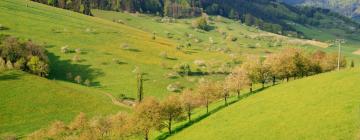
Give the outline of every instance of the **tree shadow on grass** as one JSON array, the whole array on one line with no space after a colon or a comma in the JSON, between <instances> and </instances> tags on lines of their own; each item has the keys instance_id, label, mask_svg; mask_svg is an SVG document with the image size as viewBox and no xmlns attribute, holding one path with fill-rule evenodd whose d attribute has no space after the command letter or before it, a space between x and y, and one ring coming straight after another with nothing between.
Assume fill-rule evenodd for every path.
<instances>
[{"instance_id":1,"label":"tree shadow on grass","mask_svg":"<svg viewBox=\"0 0 360 140\"><path fill-rule=\"evenodd\" d=\"M74 77L80 75L83 81L87 79L91 81L90 85L93 86L101 86L100 82L96 81L94 81L95 78L105 74L99 69L97 69L91 68L91 65L75 64L70 62L72 61L68 60L60 60L60 57L52 53L48 53L48 55L50 62L50 70L49 79L54 79L66 81L74 82ZM71 73L71 77L67 76Z\"/></svg>"},{"instance_id":2,"label":"tree shadow on grass","mask_svg":"<svg viewBox=\"0 0 360 140\"><path fill-rule=\"evenodd\" d=\"M17 80L21 78L18 78L22 76L22 75L17 73L9 73L1 75L0 76L0 81L11 80Z\"/></svg>"},{"instance_id":3,"label":"tree shadow on grass","mask_svg":"<svg viewBox=\"0 0 360 140\"><path fill-rule=\"evenodd\" d=\"M227 105L223 105L219 106L205 114L202 115L196 118L195 118L189 122L182 124L178 126L174 129L172 134L170 134L167 132L163 133L154 139L159 140L164 140L170 137L175 134L180 132L185 129L197 123L211 115L225 108L250 96L258 93L270 87L264 87L266 88L261 88L245 94L241 95L239 99L232 101L227 103Z\"/></svg>"}]
</instances>

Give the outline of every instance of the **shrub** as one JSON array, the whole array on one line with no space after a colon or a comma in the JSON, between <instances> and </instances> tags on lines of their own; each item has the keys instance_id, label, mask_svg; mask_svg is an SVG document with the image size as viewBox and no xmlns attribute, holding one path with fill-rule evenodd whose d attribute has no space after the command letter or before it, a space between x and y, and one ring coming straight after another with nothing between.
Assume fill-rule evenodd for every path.
<instances>
[{"instance_id":1,"label":"shrub","mask_svg":"<svg viewBox=\"0 0 360 140\"><path fill-rule=\"evenodd\" d=\"M77 75L74 79L76 83L81 84L82 83L82 79L80 75Z\"/></svg>"},{"instance_id":2,"label":"shrub","mask_svg":"<svg viewBox=\"0 0 360 140\"><path fill-rule=\"evenodd\" d=\"M176 65L172 68L177 72L177 73L183 76L187 76L190 75L191 71L190 66L191 65L184 63Z\"/></svg>"},{"instance_id":3,"label":"shrub","mask_svg":"<svg viewBox=\"0 0 360 140\"><path fill-rule=\"evenodd\" d=\"M49 71L48 64L41 60L40 59L38 56L32 56L27 64L28 67L31 73L38 75L42 77L46 77L47 76Z\"/></svg>"},{"instance_id":4,"label":"shrub","mask_svg":"<svg viewBox=\"0 0 360 140\"><path fill-rule=\"evenodd\" d=\"M4 59L0 57L0 72L6 70L6 63Z\"/></svg>"},{"instance_id":5,"label":"shrub","mask_svg":"<svg viewBox=\"0 0 360 140\"><path fill-rule=\"evenodd\" d=\"M14 65L14 68L18 70L26 69L25 68L26 60L23 58L21 58L17 61L16 62Z\"/></svg>"},{"instance_id":6,"label":"shrub","mask_svg":"<svg viewBox=\"0 0 360 140\"><path fill-rule=\"evenodd\" d=\"M206 62L203 60L195 60L194 63L196 66L201 67L206 67Z\"/></svg>"},{"instance_id":7,"label":"shrub","mask_svg":"<svg viewBox=\"0 0 360 140\"><path fill-rule=\"evenodd\" d=\"M80 60L81 60L79 55L75 55L74 57L73 55L72 61L75 62L80 62Z\"/></svg>"},{"instance_id":8,"label":"shrub","mask_svg":"<svg viewBox=\"0 0 360 140\"><path fill-rule=\"evenodd\" d=\"M61 52L64 53L69 53L70 51L68 47L68 45L61 47Z\"/></svg>"},{"instance_id":9,"label":"shrub","mask_svg":"<svg viewBox=\"0 0 360 140\"><path fill-rule=\"evenodd\" d=\"M196 29L200 29L206 31L210 31L211 29L211 28L208 24L208 18L207 20L206 16L204 16L200 17L197 21L196 19L193 23L193 27L198 28Z\"/></svg>"},{"instance_id":10,"label":"shrub","mask_svg":"<svg viewBox=\"0 0 360 140\"><path fill-rule=\"evenodd\" d=\"M11 61L7 61L6 66L8 70L10 70L14 69L13 64L12 65Z\"/></svg>"},{"instance_id":11,"label":"shrub","mask_svg":"<svg viewBox=\"0 0 360 140\"><path fill-rule=\"evenodd\" d=\"M75 51L77 54L81 54L82 52L80 48L76 48Z\"/></svg>"},{"instance_id":12,"label":"shrub","mask_svg":"<svg viewBox=\"0 0 360 140\"><path fill-rule=\"evenodd\" d=\"M84 81L84 85L89 86L91 86L91 81L88 79L87 79Z\"/></svg>"},{"instance_id":13,"label":"shrub","mask_svg":"<svg viewBox=\"0 0 360 140\"><path fill-rule=\"evenodd\" d=\"M168 57L167 53L164 51L160 53L159 56L165 59L169 58Z\"/></svg>"},{"instance_id":14,"label":"shrub","mask_svg":"<svg viewBox=\"0 0 360 140\"><path fill-rule=\"evenodd\" d=\"M178 83L169 84L167 87L167 90L170 92L181 92L181 91L183 88L180 83L176 82Z\"/></svg>"}]
</instances>

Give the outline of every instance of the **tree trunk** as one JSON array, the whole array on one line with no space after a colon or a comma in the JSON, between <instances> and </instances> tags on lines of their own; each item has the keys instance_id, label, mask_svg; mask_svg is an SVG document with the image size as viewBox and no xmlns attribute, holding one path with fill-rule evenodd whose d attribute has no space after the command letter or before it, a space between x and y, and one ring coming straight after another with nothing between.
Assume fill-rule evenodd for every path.
<instances>
[{"instance_id":1,"label":"tree trunk","mask_svg":"<svg viewBox=\"0 0 360 140\"><path fill-rule=\"evenodd\" d=\"M250 83L250 93L254 92L253 91L253 87L251 86L254 84Z\"/></svg>"},{"instance_id":2,"label":"tree trunk","mask_svg":"<svg viewBox=\"0 0 360 140\"><path fill-rule=\"evenodd\" d=\"M191 122L191 108L192 107L188 106L188 121Z\"/></svg>"},{"instance_id":3,"label":"tree trunk","mask_svg":"<svg viewBox=\"0 0 360 140\"><path fill-rule=\"evenodd\" d=\"M169 120L168 124L168 128L169 134L172 134L172 128L171 130L172 122L172 118L170 114L169 118L168 122Z\"/></svg>"},{"instance_id":4,"label":"tree trunk","mask_svg":"<svg viewBox=\"0 0 360 140\"><path fill-rule=\"evenodd\" d=\"M286 81L289 82L289 77L286 77Z\"/></svg>"},{"instance_id":5,"label":"tree trunk","mask_svg":"<svg viewBox=\"0 0 360 140\"><path fill-rule=\"evenodd\" d=\"M225 106L229 105L227 103L227 96L224 97L225 102Z\"/></svg>"},{"instance_id":6,"label":"tree trunk","mask_svg":"<svg viewBox=\"0 0 360 140\"><path fill-rule=\"evenodd\" d=\"M262 81L262 88L265 88L265 81Z\"/></svg>"},{"instance_id":7,"label":"tree trunk","mask_svg":"<svg viewBox=\"0 0 360 140\"><path fill-rule=\"evenodd\" d=\"M209 103L207 99L206 104L206 111L207 115L209 112L208 107Z\"/></svg>"},{"instance_id":8,"label":"tree trunk","mask_svg":"<svg viewBox=\"0 0 360 140\"><path fill-rule=\"evenodd\" d=\"M148 136L149 132L146 132L145 135L145 140L149 140L149 137Z\"/></svg>"},{"instance_id":9,"label":"tree trunk","mask_svg":"<svg viewBox=\"0 0 360 140\"><path fill-rule=\"evenodd\" d=\"M277 77L273 76L273 87L276 83L276 78Z\"/></svg>"},{"instance_id":10,"label":"tree trunk","mask_svg":"<svg viewBox=\"0 0 360 140\"><path fill-rule=\"evenodd\" d=\"M240 98L240 90L237 90L237 96L239 100Z\"/></svg>"}]
</instances>

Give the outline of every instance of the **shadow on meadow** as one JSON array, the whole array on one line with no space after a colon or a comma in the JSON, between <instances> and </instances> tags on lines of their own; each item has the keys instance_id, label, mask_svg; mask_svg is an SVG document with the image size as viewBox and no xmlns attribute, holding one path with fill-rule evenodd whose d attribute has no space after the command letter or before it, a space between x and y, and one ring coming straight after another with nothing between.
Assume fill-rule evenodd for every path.
<instances>
[{"instance_id":1,"label":"shadow on meadow","mask_svg":"<svg viewBox=\"0 0 360 140\"><path fill-rule=\"evenodd\" d=\"M21 79L19 78L23 75L16 73L8 73L6 74L0 75L0 81L11 80L16 80Z\"/></svg>"},{"instance_id":2,"label":"shadow on meadow","mask_svg":"<svg viewBox=\"0 0 360 140\"><path fill-rule=\"evenodd\" d=\"M178 126L173 130L172 134L170 134L167 132L163 133L157 137L156 136L156 140L165 140L170 137L195 124L206 118L219 111L225 108L250 96L258 93L270 87L264 87L245 94L241 95L239 99L232 101L227 103L227 105L221 105L209 111L209 113L204 114L197 117L188 122L185 123Z\"/></svg>"},{"instance_id":3,"label":"shadow on meadow","mask_svg":"<svg viewBox=\"0 0 360 140\"><path fill-rule=\"evenodd\" d=\"M49 79L54 79L75 82L74 77L78 76L82 76L81 77L83 81L87 79L90 80L90 86L101 86L100 82L94 81L96 77L104 75L104 73L99 69L97 69L91 68L91 65L87 65L75 63L72 63L71 60L60 60L60 57L52 53L48 53L48 55L50 62L50 70Z\"/></svg>"}]
</instances>

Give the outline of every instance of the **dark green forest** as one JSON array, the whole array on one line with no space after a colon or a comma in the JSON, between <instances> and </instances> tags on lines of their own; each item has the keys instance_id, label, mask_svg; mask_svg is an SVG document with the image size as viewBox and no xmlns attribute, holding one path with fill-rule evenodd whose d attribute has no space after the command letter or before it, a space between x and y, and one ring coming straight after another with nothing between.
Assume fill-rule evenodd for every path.
<instances>
[{"instance_id":1,"label":"dark green forest","mask_svg":"<svg viewBox=\"0 0 360 140\"><path fill-rule=\"evenodd\" d=\"M359 24L346 17L326 9L306 7L296 7L281 3L276 0L197 0L32 0L42 3L83 13L87 15L92 15L91 9L97 9L117 11L122 12L122 11L133 12L133 13L137 12L177 18L184 18L201 16L203 12L204 12L210 15L219 15L237 20L250 26L255 26L263 30L279 34L303 37L303 33L298 31L291 26L289 22L318 27L329 28L329 27L342 28L349 33L358 31ZM335 18L355 28L355 29L344 28L341 24L330 22L321 22L326 18L330 19Z\"/></svg>"}]
</instances>

